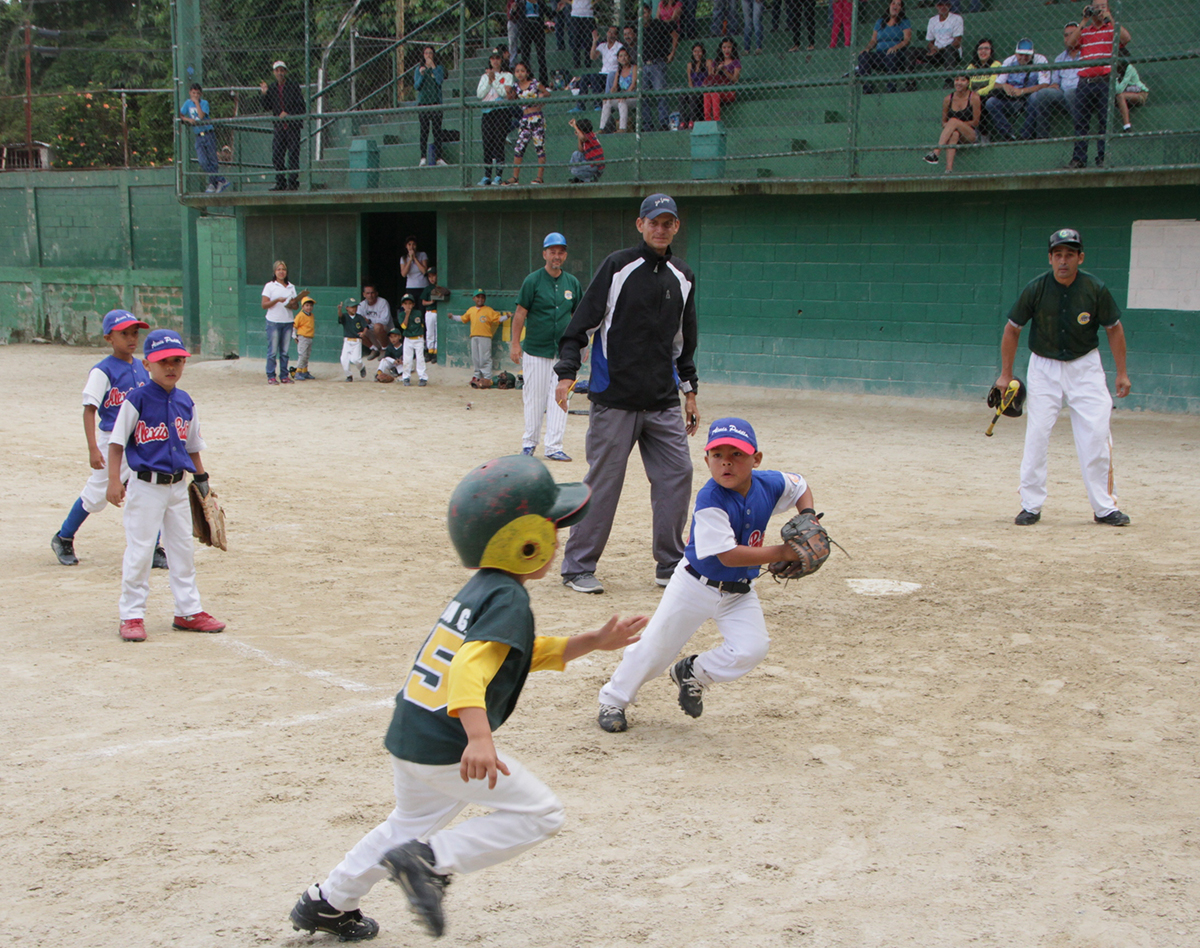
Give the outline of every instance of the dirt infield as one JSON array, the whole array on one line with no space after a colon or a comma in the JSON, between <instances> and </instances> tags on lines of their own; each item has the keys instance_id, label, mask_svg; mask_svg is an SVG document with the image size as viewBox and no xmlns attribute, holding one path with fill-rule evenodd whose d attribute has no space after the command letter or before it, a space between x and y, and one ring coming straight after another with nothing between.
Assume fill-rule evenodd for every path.
<instances>
[{"instance_id":1,"label":"dirt infield","mask_svg":"<svg viewBox=\"0 0 1200 948\"><path fill-rule=\"evenodd\" d=\"M647 685L625 735L605 735L595 726L596 694L617 656L593 653L562 673L532 675L519 710L496 738L562 796L569 820L560 836L509 864L457 879L447 895L448 945L547 948L618 946L1191 948L1200 942L1198 514L1200 418L1122 413L1113 421L1119 493L1134 525L1122 530L1093 525L1065 417L1051 442L1051 497L1039 526L1012 526L1024 420L1003 419L989 440L984 402L908 401L704 385L699 402L704 422L726 413L754 422L769 466L802 471L810 480L827 526L854 558L836 552L819 574L789 586L759 585L774 643L767 661L743 680L710 690L701 720L682 716L667 678ZM479 461L520 448L520 392L470 391L466 372L433 366L428 389L326 381L268 389L258 360L190 365L182 384L196 399L209 447L204 458L229 514L230 552L197 552L204 607L230 624L221 636L172 632L166 574L153 574L145 645L122 644L115 633L123 528L111 508L89 519L77 537L80 566L60 568L48 543L88 474L78 394L100 350L0 346L4 479L0 487L3 779L4 898L0 902L0 944L27 946L297 946L334 941L293 933L286 915L298 895L390 810L390 769L381 743L392 697L430 625L466 577L446 539L443 514L454 483ZM647 484L635 457L609 550L600 564L605 596L579 596L550 579L530 586L540 632L562 635L655 606ZM362 907L381 924L380 946L425 944L395 887L380 884ZM582 480L585 417L571 416L558 480ZM868 579L903 584L884 596ZM705 480L697 438L695 487Z\"/></svg>"}]
</instances>

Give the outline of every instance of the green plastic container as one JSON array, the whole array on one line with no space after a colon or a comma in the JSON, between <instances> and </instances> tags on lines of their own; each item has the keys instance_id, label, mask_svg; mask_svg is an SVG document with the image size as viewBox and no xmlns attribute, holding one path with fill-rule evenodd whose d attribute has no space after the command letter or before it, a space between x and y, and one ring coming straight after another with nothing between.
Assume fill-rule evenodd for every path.
<instances>
[{"instance_id":1,"label":"green plastic container","mask_svg":"<svg viewBox=\"0 0 1200 948\"><path fill-rule=\"evenodd\" d=\"M723 178L725 171L726 143L726 134L720 121L703 121L694 123L691 133L691 176L695 179L712 179Z\"/></svg>"},{"instance_id":2,"label":"green plastic container","mask_svg":"<svg viewBox=\"0 0 1200 948\"><path fill-rule=\"evenodd\" d=\"M354 190L371 189L377 188L379 184L379 152L376 140L369 139L355 139L350 143L348 162L349 173L348 178L349 187Z\"/></svg>"}]
</instances>

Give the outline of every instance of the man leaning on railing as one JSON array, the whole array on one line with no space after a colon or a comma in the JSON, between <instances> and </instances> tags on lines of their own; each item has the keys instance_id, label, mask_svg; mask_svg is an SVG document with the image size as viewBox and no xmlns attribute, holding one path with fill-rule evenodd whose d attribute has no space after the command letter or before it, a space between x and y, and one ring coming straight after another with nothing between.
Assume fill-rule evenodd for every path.
<instances>
[{"instance_id":1,"label":"man leaning on railing","mask_svg":"<svg viewBox=\"0 0 1200 948\"><path fill-rule=\"evenodd\" d=\"M298 191L299 146L302 122L297 120L275 121L272 145L273 166L277 173L275 185L271 191ZM307 111L303 95L297 83L287 78L287 67L285 61L277 60L272 67L276 84L261 83L262 106L265 111L280 118L295 115L302 115Z\"/></svg>"}]
</instances>

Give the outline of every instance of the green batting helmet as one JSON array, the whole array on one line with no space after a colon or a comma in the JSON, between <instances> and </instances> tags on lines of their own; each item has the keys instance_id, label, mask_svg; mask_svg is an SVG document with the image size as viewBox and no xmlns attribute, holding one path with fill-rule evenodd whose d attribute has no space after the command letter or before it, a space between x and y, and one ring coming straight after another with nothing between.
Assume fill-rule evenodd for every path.
<instances>
[{"instance_id":1,"label":"green batting helmet","mask_svg":"<svg viewBox=\"0 0 1200 948\"><path fill-rule=\"evenodd\" d=\"M543 463L530 456L514 455L491 460L474 469L455 488L449 503L448 526L450 537L464 565L469 568L494 568L520 575L532 574L550 561L554 554L556 529L577 523L586 514L591 489L581 483L557 484Z\"/></svg>"}]
</instances>

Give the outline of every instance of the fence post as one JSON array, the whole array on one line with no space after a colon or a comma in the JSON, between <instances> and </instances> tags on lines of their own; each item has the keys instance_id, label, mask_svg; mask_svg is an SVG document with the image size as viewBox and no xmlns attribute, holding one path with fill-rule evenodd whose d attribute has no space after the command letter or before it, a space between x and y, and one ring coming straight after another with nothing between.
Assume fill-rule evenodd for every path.
<instances>
[{"instance_id":1,"label":"fence post","mask_svg":"<svg viewBox=\"0 0 1200 948\"><path fill-rule=\"evenodd\" d=\"M306 117L305 126L308 130L307 139L307 157L305 179L305 191L312 192L312 171L314 154L313 150L314 138L312 129L311 76L310 17L310 0L304 0L304 29L305 95L305 107Z\"/></svg>"},{"instance_id":2,"label":"fence post","mask_svg":"<svg viewBox=\"0 0 1200 948\"><path fill-rule=\"evenodd\" d=\"M637 12L637 44L638 54L637 58L638 78L636 89L635 103L636 117L633 130L634 138L634 155L633 160L634 182L641 183L641 127L644 121L643 110L643 88L645 77L644 19L641 15L640 3L636 8ZM619 125L619 109L618 111L618 127Z\"/></svg>"},{"instance_id":3,"label":"fence post","mask_svg":"<svg viewBox=\"0 0 1200 948\"><path fill-rule=\"evenodd\" d=\"M853 0L851 14L848 68L848 104L847 177L857 177L858 171L857 139L858 125L858 111L860 87L856 70L857 65L856 44L859 9L859 0Z\"/></svg>"},{"instance_id":4,"label":"fence post","mask_svg":"<svg viewBox=\"0 0 1200 948\"><path fill-rule=\"evenodd\" d=\"M1110 52L1113 62L1108 75L1108 97L1105 105L1106 113L1105 129L1106 133L1097 140L1097 150L1104 146L1106 151L1106 142L1114 127L1114 123L1120 119L1116 108L1117 60L1119 53L1121 24L1114 21L1114 29L1112 45Z\"/></svg>"},{"instance_id":5,"label":"fence post","mask_svg":"<svg viewBox=\"0 0 1200 948\"><path fill-rule=\"evenodd\" d=\"M465 69L466 27L466 0L460 0L459 7L458 67L459 77L460 121L460 186L465 189L468 185L468 123L466 101L466 94L467 82Z\"/></svg>"}]
</instances>

